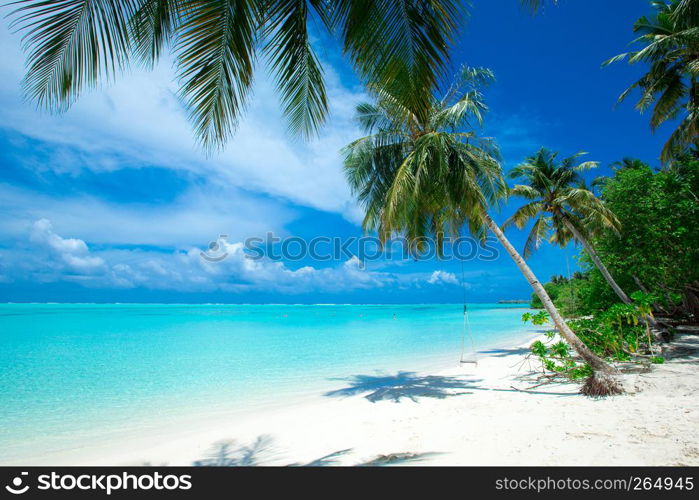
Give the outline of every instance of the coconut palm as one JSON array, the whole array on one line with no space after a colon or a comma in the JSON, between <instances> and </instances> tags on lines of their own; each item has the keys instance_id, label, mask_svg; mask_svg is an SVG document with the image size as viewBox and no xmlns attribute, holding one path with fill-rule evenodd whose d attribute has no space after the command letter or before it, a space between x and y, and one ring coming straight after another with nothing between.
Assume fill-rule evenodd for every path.
<instances>
[{"instance_id":1,"label":"coconut palm","mask_svg":"<svg viewBox=\"0 0 699 500\"><path fill-rule=\"evenodd\" d=\"M230 137L249 97L258 56L263 55L275 79L283 109L292 131L307 136L315 134L327 116L328 106L322 66L314 50L309 28L312 23L340 38L343 50L364 81L385 85L397 81L411 90L402 93L405 104L423 115L427 105L420 102L441 76L448 61L448 49L460 22L462 6L458 0L412 0L390 1L349 0L56 0L16 0L12 26L23 35L23 45L27 55L27 73L23 83L25 94L40 106L53 110L65 110L86 89L110 80L135 62L151 67L166 54L173 56L180 88L179 95L187 109L199 140L206 146L220 146Z\"/></svg>"},{"instance_id":2,"label":"coconut palm","mask_svg":"<svg viewBox=\"0 0 699 500\"><path fill-rule=\"evenodd\" d=\"M598 166L597 162L577 162L582 152L557 162L557 153L542 149L509 172L509 177L513 179L524 179L527 184L519 184L510 190L510 194L520 196L528 200L528 203L518 209L504 224L504 228L514 225L521 229L530 221L535 220L526 241L523 253L525 259L538 248L542 239L547 239L553 243L563 247L573 240L583 245L594 264L623 303L632 304L631 299L616 282L600 258L591 242L591 237L603 230L611 230L618 232L620 225L616 217L593 192L586 187L580 172ZM644 315L645 322L657 338L662 338L664 330L651 315ZM629 169L639 164L638 160L626 158L617 163ZM596 179L592 186L604 184L602 179Z\"/></svg>"},{"instance_id":3,"label":"coconut palm","mask_svg":"<svg viewBox=\"0 0 699 500\"><path fill-rule=\"evenodd\" d=\"M543 148L511 170L508 175L511 179L522 180L526 183L514 185L509 194L525 198L528 202L516 210L504 224L504 228L514 225L522 230L530 221L534 221L523 250L524 259L528 258L539 246L542 240L547 239L561 246L565 246L572 239L583 245L594 264L615 292L624 303L630 304L631 300L615 281L590 242L590 235L596 231L607 229L618 231L619 223L615 216L594 193L586 188L580 172L598 166L597 162L579 162L582 152L558 161L558 153Z\"/></svg>"},{"instance_id":4,"label":"coconut palm","mask_svg":"<svg viewBox=\"0 0 699 500\"><path fill-rule=\"evenodd\" d=\"M432 97L430 111L425 118L403 104L390 90L376 89L377 102L361 104L357 107L357 120L368 135L349 144L343 151L346 176L353 191L367 212L362 225L367 230L376 230L383 243L395 232L402 232L418 251L429 234L434 234L441 249L443 234L457 235L466 224L472 234L482 239L489 229L502 244L539 297L561 335L595 371L592 381L600 382L607 390L614 391L617 387L610 375L612 368L588 348L567 325L537 278L488 213L488 206L497 204L508 192L497 156L497 149L491 140L479 136L476 132L486 110L480 88L493 79L492 72L484 69L463 68L452 86L439 97Z\"/></svg>"},{"instance_id":5,"label":"coconut palm","mask_svg":"<svg viewBox=\"0 0 699 500\"><path fill-rule=\"evenodd\" d=\"M650 127L654 132L662 123L678 119L679 123L664 146L661 155L662 161L668 161L689 148L699 146L699 0L672 0L668 2L657 1L651 2L655 12L652 17L643 16L634 24L634 32L641 35L632 43L644 44L643 48L616 56L609 60L604 65L627 58L630 64L641 62L649 66L649 70L620 96L619 101L623 101L634 89L639 89L642 94L635 107L642 113L653 106L650 118Z\"/></svg>"}]
</instances>

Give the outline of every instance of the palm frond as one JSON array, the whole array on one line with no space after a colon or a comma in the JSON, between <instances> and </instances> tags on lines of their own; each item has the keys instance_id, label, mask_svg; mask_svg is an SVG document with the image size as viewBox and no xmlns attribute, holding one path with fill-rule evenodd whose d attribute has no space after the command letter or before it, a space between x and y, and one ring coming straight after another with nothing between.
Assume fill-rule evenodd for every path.
<instances>
[{"instance_id":1,"label":"palm frond","mask_svg":"<svg viewBox=\"0 0 699 500\"><path fill-rule=\"evenodd\" d=\"M683 153L688 149L692 147L699 148L699 108L690 111L673 132L668 140L665 144L661 153L661 160L665 162L669 162L679 154Z\"/></svg>"},{"instance_id":2,"label":"palm frond","mask_svg":"<svg viewBox=\"0 0 699 500\"><path fill-rule=\"evenodd\" d=\"M458 101L434 114L431 119L433 128L444 128L456 130L462 127L481 126L483 123L483 118L488 109L483 101L482 96L479 92L472 91L462 96Z\"/></svg>"},{"instance_id":3,"label":"palm frond","mask_svg":"<svg viewBox=\"0 0 699 500\"><path fill-rule=\"evenodd\" d=\"M458 100L465 94L469 92L479 92L493 83L496 79L493 71L488 68L482 67L472 67L464 64L460 68L453 81L446 90L441 100L440 108L450 105L454 100Z\"/></svg>"},{"instance_id":4,"label":"palm frond","mask_svg":"<svg viewBox=\"0 0 699 500\"><path fill-rule=\"evenodd\" d=\"M336 0L332 24L338 28L347 53L364 81L375 83L403 100L403 104L414 112L423 121L427 118L432 92L447 67L449 56L448 52L463 15L463 4L456 0L385 0L381 1L365 0Z\"/></svg>"},{"instance_id":5,"label":"palm frond","mask_svg":"<svg viewBox=\"0 0 699 500\"><path fill-rule=\"evenodd\" d=\"M221 147L233 133L241 113L245 106L252 83L255 58L254 50L259 22L257 3L253 0L243 0L235 2L224 0L196 0L189 2L188 16L181 27L176 47L178 72L178 77L182 84L180 95L188 110L198 136L205 148Z\"/></svg>"},{"instance_id":6,"label":"palm frond","mask_svg":"<svg viewBox=\"0 0 699 500\"><path fill-rule=\"evenodd\" d=\"M588 161L586 162L582 162L578 164L578 165L574 167L574 170L579 171L584 171L596 168L600 167L599 166L599 162L597 161Z\"/></svg>"},{"instance_id":7,"label":"palm frond","mask_svg":"<svg viewBox=\"0 0 699 500\"><path fill-rule=\"evenodd\" d=\"M545 211L543 203L539 202L531 202L520 207L503 223L502 228L504 230L514 225L519 229L523 229L530 221L537 218Z\"/></svg>"},{"instance_id":8,"label":"palm frond","mask_svg":"<svg viewBox=\"0 0 699 500\"><path fill-rule=\"evenodd\" d=\"M518 184L509 190L509 196L518 196L522 197L526 199L533 200L541 197L542 193L538 190L530 185Z\"/></svg>"},{"instance_id":9,"label":"palm frond","mask_svg":"<svg viewBox=\"0 0 699 500\"><path fill-rule=\"evenodd\" d=\"M19 0L13 3L19 6L10 14L15 17L10 27L23 34L22 43L27 56L27 72L23 82L24 93L40 106L50 110L64 110L71 105L84 89L94 87L99 83L110 79L129 63L130 35L129 23L138 3L134 0L118 2L103 0Z\"/></svg>"},{"instance_id":10,"label":"palm frond","mask_svg":"<svg viewBox=\"0 0 699 500\"><path fill-rule=\"evenodd\" d=\"M148 67L152 68L174 36L186 11L184 0L140 0L140 5L130 20L130 26L132 33L132 39L133 49L137 57Z\"/></svg>"},{"instance_id":11,"label":"palm frond","mask_svg":"<svg viewBox=\"0 0 699 500\"><path fill-rule=\"evenodd\" d=\"M542 240L546 239L547 234L549 227L549 219L544 216L537 218L531 229L524 246L522 255L524 259L528 259L539 247Z\"/></svg>"},{"instance_id":12,"label":"palm frond","mask_svg":"<svg viewBox=\"0 0 699 500\"><path fill-rule=\"evenodd\" d=\"M621 224L617 218L593 192L585 188L580 187L578 188L572 188L568 190L555 200L555 204L569 211L571 216L568 218L574 221L579 220L586 221L584 225L588 226L589 231L593 232L605 229L611 229L617 232Z\"/></svg>"},{"instance_id":13,"label":"palm frond","mask_svg":"<svg viewBox=\"0 0 699 500\"><path fill-rule=\"evenodd\" d=\"M697 70L699 70L699 0L673 0L669 2L657 1L651 3L654 12L652 16L644 16L638 19L634 25L634 32L640 35L632 43L642 45L638 50L617 56L609 60L605 64L627 59L630 64L643 63L648 68L644 75L625 90L621 95L618 102L623 101L632 91L639 90L640 95L635 108L642 113L653 107L650 119L651 130L655 131L661 124L680 118L680 125L673 133L660 154L664 162L670 161L675 153L680 154L696 142L696 136L691 134L699 124L692 124L691 120L699 120L697 109ZM684 117L691 117L689 122L685 122Z\"/></svg>"},{"instance_id":14,"label":"palm frond","mask_svg":"<svg viewBox=\"0 0 699 500\"><path fill-rule=\"evenodd\" d=\"M311 46L307 29L307 25L309 14L306 0L277 0L269 3L270 8L265 12L264 27L264 34L267 39L264 49L271 60L271 69L275 76L275 81L280 92L284 113L289 119L290 132L307 137L315 136L326 118L328 111L327 97L322 68Z\"/></svg>"}]
</instances>

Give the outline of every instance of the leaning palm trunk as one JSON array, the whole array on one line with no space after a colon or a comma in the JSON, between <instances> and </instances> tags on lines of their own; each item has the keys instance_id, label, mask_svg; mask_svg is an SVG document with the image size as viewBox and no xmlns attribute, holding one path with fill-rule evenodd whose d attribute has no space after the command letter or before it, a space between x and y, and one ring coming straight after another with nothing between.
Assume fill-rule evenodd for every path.
<instances>
[{"instance_id":1,"label":"leaning palm trunk","mask_svg":"<svg viewBox=\"0 0 699 500\"><path fill-rule=\"evenodd\" d=\"M542 303L560 334L576 351L592 369L594 374L583 389L586 394L595 395L602 395L620 393L621 390L613 376L615 369L609 364L590 350L569 327L556 308L548 294L525 261L512 245L499 227L487 213L482 217L488 228L498 239L532 287ZM592 392L585 392L588 386L592 387Z\"/></svg>"},{"instance_id":2,"label":"leaning palm trunk","mask_svg":"<svg viewBox=\"0 0 699 500\"><path fill-rule=\"evenodd\" d=\"M616 282L604 264L599 258L593 247L583 236L571 221L564 215L562 218L563 222L568 230L570 230L576 240L580 242L584 247L594 264L617 295L626 304L632 304L632 301Z\"/></svg>"},{"instance_id":3,"label":"leaning palm trunk","mask_svg":"<svg viewBox=\"0 0 699 500\"><path fill-rule=\"evenodd\" d=\"M564 224L571 232L576 240L580 242L584 247L594 264L617 295L625 304L632 304L631 300L628 296L615 281L604 264L599 258L593 247L569 219L563 214L562 219ZM643 320L651 331L657 340L662 341L664 336L664 330L650 315L644 315Z\"/></svg>"}]
</instances>

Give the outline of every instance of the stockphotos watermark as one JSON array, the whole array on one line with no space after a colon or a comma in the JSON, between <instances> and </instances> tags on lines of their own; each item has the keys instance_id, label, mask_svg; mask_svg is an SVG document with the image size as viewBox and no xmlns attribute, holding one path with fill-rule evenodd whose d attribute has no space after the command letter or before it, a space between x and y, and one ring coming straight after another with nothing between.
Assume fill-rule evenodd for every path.
<instances>
[{"instance_id":1,"label":"stockphotos watermark","mask_svg":"<svg viewBox=\"0 0 699 500\"><path fill-rule=\"evenodd\" d=\"M375 236L350 237L346 238L323 236L318 236L308 240L297 236L280 237L269 231L265 237L248 237L242 243L242 250L246 259L257 260L268 259L274 261L300 261L308 259L324 262L357 259L360 266L369 261L431 260L438 257L443 260L479 261L495 261L499 256L496 238L489 237L481 241L469 236L454 238L446 236L440 242L437 238L427 237L411 239L403 237L394 237L383 243ZM222 262L230 256L232 250L240 251L241 243L231 244L226 234L220 234L218 238L210 242L206 251L200 252L201 258L210 263Z\"/></svg>"},{"instance_id":2,"label":"stockphotos watermark","mask_svg":"<svg viewBox=\"0 0 699 500\"><path fill-rule=\"evenodd\" d=\"M14 495L22 495L31 490L48 491L91 491L104 493L110 495L116 491L139 491L158 490L163 491L188 490L192 489L192 477L188 474L163 474L159 472L145 473L130 473L126 472L106 474L61 474L54 472L36 475L34 484L28 472L20 472L5 487L6 491Z\"/></svg>"}]
</instances>

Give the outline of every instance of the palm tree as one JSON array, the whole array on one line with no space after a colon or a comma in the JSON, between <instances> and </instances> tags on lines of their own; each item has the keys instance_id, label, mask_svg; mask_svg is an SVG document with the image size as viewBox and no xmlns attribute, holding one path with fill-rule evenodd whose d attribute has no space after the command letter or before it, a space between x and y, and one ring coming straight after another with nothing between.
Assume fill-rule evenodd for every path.
<instances>
[{"instance_id":1,"label":"palm tree","mask_svg":"<svg viewBox=\"0 0 699 500\"><path fill-rule=\"evenodd\" d=\"M634 89L638 88L642 94L635 107L642 113L653 106L650 121L651 130L655 131L659 126L669 120L679 119L679 124L670 136L661 153L661 160L667 161L693 146L699 147L699 0L672 0L668 2L657 1L651 2L656 13L651 17L643 16L634 24L634 32L641 35L632 43L644 44L644 48L616 56L604 63L606 65L626 58L631 64L641 62L649 65L649 70L620 96L619 101L623 101Z\"/></svg>"},{"instance_id":2,"label":"palm tree","mask_svg":"<svg viewBox=\"0 0 699 500\"><path fill-rule=\"evenodd\" d=\"M616 282L600 258L591 242L591 237L603 230L619 231L620 224L617 218L591 190L587 189L580 172L598 166L597 162L576 162L577 158L585 153L579 153L557 162L557 153L542 149L509 172L509 177L513 179L524 179L527 184L519 184L510 190L510 194L523 197L530 202L515 211L502 227L514 225L521 229L531 220L535 221L525 244L523 254L526 260L537 247L552 229L552 235L547 239L563 248L571 239L583 245L594 264L623 303L632 305L632 300ZM643 320L658 339L662 339L665 331L651 315L644 315ZM625 158L615 164L625 168L635 168L643 163L638 160ZM603 179L596 179L593 185L603 184ZM648 291L633 277L643 292Z\"/></svg>"},{"instance_id":3,"label":"palm tree","mask_svg":"<svg viewBox=\"0 0 699 500\"><path fill-rule=\"evenodd\" d=\"M592 352L566 324L542 285L487 212L488 206L497 203L507 195L507 188L497 156L497 149L491 140L478 136L474 130L480 125L486 108L480 88L494 79L492 73L485 69L463 68L452 86L443 93L441 98L432 97L429 113L424 117L403 104L390 90L375 89L377 99L375 103L360 104L357 108L357 120L368 135L349 144L343 151L346 176L353 191L367 212L363 224L364 230L376 230L383 243L395 232L403 232L418 251L428 235L434 233L440 250L444 234L457 235L465 223L473 235L483 238L489 229L502 244L539 297L561 335L594 370L589 387L596 384L609 393L620 391L611 375L613 368Z\"/></svg>"},{"instance_id":4,"label":"palm tree","mask_svg":"<svg viewBox=\"0 0 699 500\"><path fill-rule=\"evenodd\" d=\"M188 110L198 138L207 147L222 145L232 134L249 97L258 55L263 55L274 77L291 131L306 136L314 135L327 117L328 106L322 66L314 50L309 29L309 21L340 38L343 50L363 81L384 85L395 84L410 90L401 93L406 104L420 114L425 114L424 97L441 77L448 61L448 50L460 23L462 8L459 0L413 0L391 1L353 0L78 0L17 0L12 14L14 28L22 34L28 69L23 84L26 95L41 107L61 111L70 106L84 90L110 80L135 62L151 67L167 52L172 53L180 86L180 98Z\"/></svg>"},{"instance_id":5,"label":"palm tree","mask_svg":"<svg viewBox=\"0 0 699 500\"><path fill-rule=\"evenodd\" d=\"M619 222L615 216L594 193L586 188L580 172L598 166L597 162L578 162L577 159L585 153L580 153L557 161L558 153L543 148L511 170L508 175L511 179L523 179L525 183L515 185L509 193L524 198L529 202L517 209L502 227L514 225L521 229L534 219L534 223L525 244L523 255L526 260L537 248L543 239L548 239L563 247L572 239L582 244L593 262L608 283L623 302L630 305L631 300L615 281L590 242L591 233L605 229L619 230Z\"/></svg>"}]
</instances>

